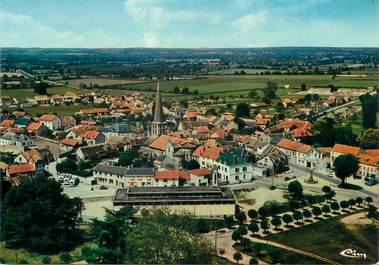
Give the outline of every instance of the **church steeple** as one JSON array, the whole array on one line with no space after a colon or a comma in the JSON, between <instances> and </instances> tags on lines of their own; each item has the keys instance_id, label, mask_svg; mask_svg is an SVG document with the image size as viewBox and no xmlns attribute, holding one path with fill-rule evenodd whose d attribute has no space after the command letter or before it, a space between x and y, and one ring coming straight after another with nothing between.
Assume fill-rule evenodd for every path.
<instances>
[{"instance_id":1,"label":"church steeple","mask_svg":"<svg viewBox=\"0 0 379 265\"><path fill-rule=\"evenodd\" d=\"M159 81L157 81L157 89L155 99L154 120L153 118L154 123L155 122L163 122L163 109L161 100L161 96L159 84Z\"/></svg>"},{"instance_id":2,"label":"church steeple","mask_svg":"<svg viewBox=\"0 0 379 265\"><path fill-rule=\"evenodd\" d=\"M160 136L164 131L164 126L165 128L163 109L161 96L159 84L159 79L157 82L157 89L155 98L154 115L153 122L152 120L151 127L151 135L154 136Z\"/></svg>"}]
</instances>

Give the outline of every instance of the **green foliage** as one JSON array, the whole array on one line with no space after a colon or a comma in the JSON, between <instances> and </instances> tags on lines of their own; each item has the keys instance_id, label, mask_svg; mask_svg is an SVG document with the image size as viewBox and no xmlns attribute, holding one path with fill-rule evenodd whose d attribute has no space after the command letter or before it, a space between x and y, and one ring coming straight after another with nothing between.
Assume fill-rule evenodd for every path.
<instances>
[{"instance_id":1,"label":"green foliage","mask_svg":"<svg viewBox=\"0 0 379 265\"><path fill-rule=\"evenodd\" d=\"M244 103L239 103L236 108L236 116L239 117L249 117L250 115L250 108L248 104Z\"/></svg>"},{"instance_id":2,"label":"green foliage","mask_svg":"<svg viewBox=\"0 0 379 265\"><path fill-rule=\"evenodd\" d=\"M358 204L359 207L363 202L363 198L361 197L357 197L356 199L356 203Z\"/></svg>"},{"instance_id":3,"label":"green foliage","mask_svg":"<svg viewBox=\"0 0 379 265\"><path fill-rule=\"evenodd\" d=\"M366 149L375 149L379 148L379 140L378 142L379 136L379 129L368 129L363 136L360 141L360 144L361 148Z\"/></svg>"},{"instance_id":4,"label":"green foliage","mask_svg":"<svg viewBox=\"0 0 379 265\"><path fill-rule=\"evenodd\" d=\"M237 252L233 254L233 258L237 263L238 264L241 259L242 261L242 254L238 252Z\"/></svg>"},{"instance_id":5,"label":"green foliage","mask_svg":"<svg viewBox=\"0 0 379 265\"><path fill-rule=\"evenodd\" d=\"M326 214L330 213L331 209L330 209L329 205L323 205L321 208L322 212L324 212Z\"/></svg>"},{"instance_id":6,"label":"green foliage","mask_svg":"<svg viewBox=\"0 0 379 265\"><path fill-rule=\"evenodd\" d=\"M335 123L333 119L328 118L324 118L316 121L312 129L314 135L315 141L319 145L328 147L329 146L333 146L335 142L335 128L334 130Z\"/></svg>"},{"instance_id":7,"label":"green foliage","mask_svg":"<svg viewBox=\"0 0 379 265\"><path fill-rule=\"evenodd\" d=\"M300 182L296 180L291 182L290 182L288 186L288 190L293 196L298 198L302 196L303 190L303 188Z\"/></svg>"},{"instance_id":8,"label":"green foliage","mask_svg":"<svg viewBox=\"0 0 379 265\"><path fill-rule=\"evenodd\" d=\"M273 99L277 98L276 91L278 88L278 87L277 83L273 82L272 83L271 81L267 83L267 87L264 91L264 96L268 98Z\"/></svg>"},{"instance_id":9,"label":"green foliage","mask_svg":"<svg viewBox=\"0 0 379 265\"><path fill-rule=\"evenodd\" d=\"M245 235L247 235L247 228L244 226L239 226L237 229L242 236Z\"/></svg>"},{"instance_id":10,"label":"green foliage","mask_svg":"<svg viewBox=\"0 0 379 265\"><path fill-rule=\"evenodd\" d=\"M342 180L342 186L345 182L345 178L349 177L357 172L359 168L359 163L358 159L354 156L350 154L346 154L348 155L341 155L337 157L334 161L333 166L334 164L334 171L336 176Z\"/></svg>"},{"instance_id":11,"label":"green foliage","mask_svg":"<svg viewBox=\"0 0 379 265\"><path fill-rule=\"evenodd\" d=\"M282 217L283 222L286 223L287 226L290 225L288 224L293 222L293 220L292 216L288 214L284 214Z\"/></svg>"},{"instance_id":12,"label":"green foliage","mask_svg":"<svg viewBox=\"0 0 379 265\"><path fill-rule=\"evenodd\" d=\"M226 216L224 219L225 226L229 228L231 228L234 224L234 220L233 216Z\"/></svg>"},{"instance_id":13,"label":"green foliage","mask_svg":"<svg viewBox=\"0 0 379 265\"><path fill-rule=\"evenodd\" d=\"M312 212L310 210L306 209L304 209L302 215L303 213L303 215L308 221L312 216Z\"/></svg>"},{"instance_id":14,"label":"green foliage","mask_svg":"<svg viewBox=\"0 0 379 265\"><path fill-rule=\"evenodd\" d=\"M362 117L363 127L366 128L376 128L376 120L377 118L376 114L378 111L378 94L372 95L368 93L365 94L360 96L359 98L361 102L362 108Z\"/></svg>"},{"instance_id":15,"label":"green foliage","mask_svg":"<svg viewBox=\"0 0 379 265\"><path fill-rule=\"evenodd\" d=\"M249 218L254 219L256 219L258 216L258 212L254 209L250 209L249 211L248 209L248 214Z\"/></svg>"},{"instance_id":16,"label":"green foliage","mask_svg":"<svg viewBox=\"0 0 379 265\"><path fill-rule=\"evenodd\" d=\"M317 217L321 215L322 213L321 209L319 208L321 207L316 206L312 208L312 214L316 216Z\"/></svg>"},{"instance_id":17,"label":"green foliage","mask_svg":"<svg viewBox=\"0 0 379 265\"><path fill-rule=\"evenodd\" d=\"M353 133L351 126L337 126L334 133L335 135L335 142L340 144L351 145L356 145L357 142L356 141L357 136L354 134Z\"/></svg>"},{"instance_id":18,"label":"green foliage","mask_svg":"<svg viewBox=\"0 0 379 265\"><path fill-rule=\"evenodd\" d=\"M267 231L270 227L270 225L268 221L266 220L268 219L263 219L265 220L262 220L260 224L262 230L263 228L264 232L268 232Z\"/></svg>"},{"instance_id":19,"label":"green foliage","mask_svg":"<svg viewBox=\"0 0 379 265\"><path fill-rule=\"evenodd\" d=\"M25 259L20 259L18 262L18 264L30 264L28 263L30 262Z\"/></svg>"},{"instance_id":20,"label":"green foliage","mask_svg":"<svg viewBox=\"0 0 379 265\"><path fill-rule=\"evenodd\" d=\"M280 262L282 255L280 254L282 254L280 250L276 249L274 249L270 251L269 254L270 257L273 263L274 264Z\"/></svg>"},{"instance_id":21,"label":"green foliage","mask_svg":"<svg viewBox=\"0 0 379 265\"><path fill-rule=\"evenodd\" d=\"M349 199L348 202L349 205L351 209L352 209L352 208L356 203L355 199Z\"/></svg>"},{"instance_id":22,"label":"green foliage","mask_svg":"<svg viewBox=\"0 0 379 265\"><path fill-rule=\"evenodd\" d=\"M127 260L133 263L154 264L170 264L177 263L192 264L201 263L205 264L209 263L210 257L214 254L214 250L210 243L200 235L195 232L196 228L193 217L189 215L169 214L168 211L162 209L148 212L144 212L142 216L129 232L126 237L126 246Z\"/></svg>"},{"instance_id":23,"label":"green foliage","mask_svg":"<svg viewBox=\"0 0 379 265\"><path fill-rule=\"evenodd\" d=\"M349 207L349 203L346 201L344 200L340 202L340 207L343 209L345 209Z\"/></svg>"},{"instance_id":24,"label":"green foliage","mask_svg":"<svg viewBox=\"0 0 379 265\"><path fill-rule=\"evenodd\" d=\"M335 212L339 210L340 208L339 203L337 202L333 202L330 204L330 208Z\"/></svg>"},{"instance_id":25,"label":"green foliage","mask_svg":"<svg viewBox=\"0 0 379 265\"><path fill-rule=\"evenodd\" d=\"M90 250L84 250L85 256L91 260L91 256L99 263L116 263L121 262L123 255L125 255L125 237L126 237L131 225L131 220L133 213L133 208L126 206L117 211L106 209L106 212L104 220L93 219L92 221L90 234L95 240L99 248Z\"/></svg>"},{"instance_id":26,"label":"green foliage","mask_svg":"<svg viewBox=\"0 0 379 265\"><path fill-rule=\"evenodd\" d=\"M298 222L303 218L303 215L301 211L295 211L292 216L295 221Z\"/></svg>"},{"instance_id":27,"label":"green foliage","mask_svg":"<svg viewBox=\"0 0 379 265\"><path fill-rule=\"evenodd\" d=\"M258 227L257 223L253 222L248 225L248 229L251 233L252 232L253 235L257 232L259 231L259 225Z\"/></svg>"},{"instance_id":28,"label":"green foliage","mask_svg":"<svg viewBox=\"0 0 379 265\"><path fill-rule=\"evenodd\" d=\"M258 95L255 89L251 89L253 90L250 90L248 96L251 98L257 98L258 96Z\"/></svg>"},{"instance_id":29,"label":"green foliage","mask_svg":"<svg viewBox=\"0 0 379 265\"><path fill-rule=\"evenodd\" d=\"M258 260L254 257L252 257L249 261L249 265L258 265Z\"/></svg>"},{"instance_id":30,"label":"green foliage","mask_svg":"<svg viewBox=\"0 0 379 265\"><path fill-rule=\"evenodd\" d=\"M26 179L21 182L19 186L15 187L8 191L2 204L1 215L2 219L1 226L3 232L1 235L7 246L16 247L23 247L41 253L49 253L72 247L79 243L80 233L78 227L80 219L80 213L84 207L82 201L78 198L71 199L62 193L62 189L59 183L54 180L42 176L38 176L32 179Z\"/></svg>"},{"instance_id":31,"label":"green foliage","mask_svg":"<svg viewBox=\"0 0 379 265\"><path fill-rule=\"evenodd\" d=\"M246 214L246 213L242 211L240 211L236 213L236 216L235 216L241 226L247 219Z\"/></svg>"},{"instance_id":32,"label":"green foliage","mask_svg":"<svg viewBox=\"0 0 379 265\"><path fill-rule=\"evenodd\" d=\"M72 260L72 258L70 254L66 252L64 253L62 253L59 257L62 262L68 264L66 263L70 263Z\"/></svg>"},{"instance_id":33,"label":"green foliage","mask_svg":"<svg viewBox=\"0 0 379 265\"><path fill-rule=\"evenodd\" d=\"M119 156L118 164L122 166L128 166L132 164L133 164L134 161L139 157L139 153L135 150L134 149L130 149L128 150L120 153Z\"/></svg>"},{"instance_id":34,"label":"green foliage","mask_svg":"<svg viewBox=\"0 0 379 265\"><path fill-rule=\"evenodd\" d=\"M62 163L57 163L56 168L57 171L60 172L71 173L75 172L78 168L78 167L75 160L70 158L66 158L66 159L61 162Z\"/></svg>"},{"instance_id":35,"label":"green foliage","mask_svg":"<svg viewBox=\"0 0 379 265\"><path fill-rule=\"evenodd\" d=\"M41 82L38 83L34 83L33 88L34 89L34 93L41 95L46 95L47 93L47 88L50 86L46 83L41 81Z\"/></svg>"},{"instance_id":36,"label":"green foliage","mask_svg":"<svg viewBox=\"0 0 379 265\"><path fill-rule=\"evenodd\" d=\"M192 160L188 161L186 168L187 170L198 169L200 168L200 165L197 160L191 159Z\"/></svg>"},{"instance_id":37,"label":"green foliage","mask_svg":"<svg viewBox=\"0 0 379 265\"><path fill-rule=\"evenodd\" d=\"M275 228L276 228L282 224L282 221L280 217L278 216L274 216L271 221L271 224L275 226Z\"/></svg>"},{"instance_id":38,"label":"green foliage","mask_svg":"<svg viewBox=\"0 0 379 265\"><path fill-rule=\"evenodd\" d=\"M232 240L237 242L237 241L241 240L242 236L240 231L237 229L233 231L232 234Z\"/></svg>"},{"instance_id":39,"label":"green foliage","mask_svg":"<svg viewBox=\"0 0 379 265\"><path fill-rule=\"evenodd\" d=\"M42 264L50 264L51 262L51 258L48 256L43 256L41 260Z\"/></svg>"}]
</instances>

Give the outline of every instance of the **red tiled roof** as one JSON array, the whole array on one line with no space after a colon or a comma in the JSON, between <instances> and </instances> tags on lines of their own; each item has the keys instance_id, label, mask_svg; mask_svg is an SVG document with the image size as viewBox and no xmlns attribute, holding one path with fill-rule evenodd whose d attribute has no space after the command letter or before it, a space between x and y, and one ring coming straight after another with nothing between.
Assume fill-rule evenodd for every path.
<instances>
[{"instance_id":1,"label":"red tiled roof","mask_svg":"<svg viewBox=\"0 0 379 265\"><path fill-rule=\"evenodd\" d=\"M17 165L12 165L8 167L8 174L12 174L25 173L34 172L35 170L33 165L31 164L21 164Z\"/></svg>"},{"instance_id":2,"label":"red tiled roof","mask_svg":"<svg viewBox=\"0 0 379 265\"><path fill-rule=\"evenodd\" d=\"M379 149L367 149L365 150L364 151L364 152L370 155L377 157L379 157Z\"/></svg>"},{"instance_id":3,"label":"red tiled roof","mask_svg":"<svg viewBox=\"0 0 379 265\"><path fill-rule=\"evenodd\" d=\"M78 141L73 139L62 139L59 143L60 143L65 145L74 146L78 144Z\"/></svg>"},{"instance_id":4,"label":"red tiled roof","mask_svg":"<svg viewBox=\"0 0 379 265\"><path fill-rule=\"evenodd\" d=\"M83 138L90 139L95 139L100 133L97 131L86 131L83 133L79 135Z\"/></svg>"},{"instance_id":5,"label":"red tiled roof","mask_svg":"<svg viewBox=\"0 0 379 265\"><path fill-rule=\"evenodd\" d=\"M362 154L361 156L360 154L359 161L362 165L363 164L376 167L379 167L379 157L377 157L370 155L366 154Z\"/></svg>"},{"instance_id":6,"label":"red tiled roof","mask_svg":"<svg viewBox=\"0 0 379 265\"><path fill-rule=\"evenodd\" d=\"M42 115L39 119L39 120L46 121L52 121L57 118L57 116L52 114L44 114L46 115Z\"/></svg>"},{"instance_id":7,"label":"red tiled roof","mask_svg":"<svg viewBox=\"0 0 379 265\"><path fill-rule=\"evenodd\" d=\"M88 125L89 126L96 125L96 121L88 120L83 120L79 123L82 125Z\"/></svg>"},{"instance_id":8,"label":"red tiled roof","mask_svg":"<svg viewBox=\"0 0 379 265\"><path fill-rule=\"evenodd\" d=\"M291 132L294 137L309 137L314 135L307 130L308 129L301 128L297 128L291 131Z\"/></svg>"},{"instance_id":9,"label":"red tiled roof","mask_svg":"<svg viewBox=\"0 0 379 265\"><path fill-rule=\"evenodd\" d=\"M37 122L33 122L29 124L26 128L27 130L36 131L43 125Z\"/></svg>"},{"instance_id":10,"label":"red tiled roof","mask_svg":"<svg viewBox=\"0 0 379 265\"><path fill-rule=\"evenodd\" d=\"M62 125L76 125L76 121L74 117L70 116L64 116L62 119Z\"/></svg>"},{"instance_id":11,"label":"red tiled roof","mask_svg":"<svg viewBox=\"0 0 379 265\"><path fill-rule=\"evenodd\" d=\"M200 126L196 128L197 133L208 133L209 131L208 127L206 126Z\"/></svg>"},{"instance_id":12,"label":"red tiled roof","mask_svg":"<svg viewBox=\"0 0 379 265\"><path fill-rule=\"evenodd\" d=\"M269 128L269 129L271 132L275 132L279 131L283 129L291 129L302 128L308 130L309 130L312 128L312 124L310 122L301 120L299 119L288 119L276 125Z\"/></svg>"},{"instance_id":13,"label":"red tiled roof","mask_svg":"<svg viewBox=\"0 0 379 265\"><path fill-rule=\"evenodd\" d=\"M14 120L8 119L4 120L0 123L0 126L5 127L11 127L15 124Z\"/></svg>"},{"instance_id":14,"label":"red tiled roof","mask_svg":"<svg viewBox=\"0 0 379 265\"><path fill-rule=\"evenodd\" d=\"M26 158L33 161L43 160L43 158L39 151L35 149L31 149L31 150L23 152L20 153Z\"/></svg>"},{"instance_id":15,"label":"red tiled roof","mask_svg":"<svg viewBox=\"0 0 379 265\"><path fill-rule=\"evenodd\" d=\"M332 149L331 151L333 152L345 154L349 154L356 155L360 152L360 148L358 147L346 145L340 144L335 144Z\"/></svg>"},{"instance_id":16,"label":"red tiled roof","mask_svg":"<svg viewBox=\"0 0 379 265\"><path fill-rule=\"evenodd\" d=\"M185 171L173 170L175 171L156 171L155 174L154 178L157 179L188 179L189 177L189 173Z\"/></svg>"},{"instance_id":17,"label":"red tiled roof","mask_svg":"<svg viewBox=\"0 0 379 265\"><path fill-rule=\"evenodd\" d=\"M211 171L209 169L205 168L201 168L197 169L189 170L188 173L192 175L201 176L210 175L211 173Z\"/></svg>"},{"instance_id":18,"label":"red tiled roof","mask_svg":"<svg viewBox=\"0 0 379 265\"><path fill-rule=\"evenodd\" d=\"M289 140L290 139L282 138L277 145L277 147L286 149L303 153L308 153L312 148L312 146Z\"/></svg>"},{"instance_id":19,"label":"red tiled roof","mask_svg":"<svg viewBox=\"0 0 379 265\"><path fill-rule=\"evenodd\" d=\"M197 112L186 112L184 116L184 117L191 118L196 118L198 114Z\"/></svg>"},{"instance_id":20,"label":"red tiled roof","mask_svg":"<svg viewBox=\"0 0 379 265\"><path fill-rule=\"evenodd\" d=\"M91 109L84 109L80 110L80 113L83 114L91 114L104 113L108 113L108 109L106 108L95 108Z\"/></svg>"},{"instance_id":21,"label":"red tiled roof","mask_svg":"<svg viewBox=\"0 0 379 265\"><path fill-rule=\"evenodd\" d=\"M176 143L174 144L184 145L187 141L184 139L170 136L166 135L161 135L150 144L149 147L152 148L161 150L165 150L165 145L169 142Z\"/></svg>"},{"instance_id":22,"label":"red tiled roof","mask_svg":"<svg viewBox=\"0 0 379 265\"><path fill-rule=\"evenodd\" d=\"M218 158L223 150L223 148L222 147L212 146L199 146L192 154L193 157L202 157L209 158L215 160Z\"/></svg>"}]
</instances>

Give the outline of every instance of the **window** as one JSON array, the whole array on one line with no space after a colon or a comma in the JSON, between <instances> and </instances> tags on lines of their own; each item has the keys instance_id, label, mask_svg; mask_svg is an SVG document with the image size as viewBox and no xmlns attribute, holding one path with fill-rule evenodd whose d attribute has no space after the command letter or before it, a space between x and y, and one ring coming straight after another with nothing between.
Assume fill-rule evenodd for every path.
<instances>
[{"instance_id":1,"label":"window","mask_svg":"<svg viewBox=\"0 0 379 265\"><path fill-rule=\"evenodd\" d=\"M235 171L237 174L239 172L239 168L236 168Z\"/></svg>"}]
</instances>

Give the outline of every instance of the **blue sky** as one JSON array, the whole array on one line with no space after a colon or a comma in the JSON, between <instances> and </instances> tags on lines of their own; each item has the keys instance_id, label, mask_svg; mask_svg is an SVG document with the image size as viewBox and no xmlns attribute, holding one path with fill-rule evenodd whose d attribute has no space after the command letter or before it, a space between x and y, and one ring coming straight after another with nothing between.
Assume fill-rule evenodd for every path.
<instances>
[{"instance_id":1,"label":"blue sky","mask_svg":"<svg viewBox=\"0 0 379 265\"><path fill-rule=\"evenodd\" d=\"M171 47L217 47L265 47L288 46L320 46L379 47L379 0L0 0L0 47Z\"/></svg>"}]
</instances>

